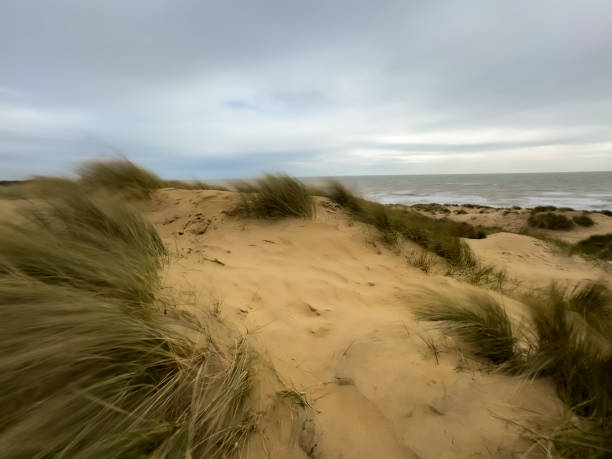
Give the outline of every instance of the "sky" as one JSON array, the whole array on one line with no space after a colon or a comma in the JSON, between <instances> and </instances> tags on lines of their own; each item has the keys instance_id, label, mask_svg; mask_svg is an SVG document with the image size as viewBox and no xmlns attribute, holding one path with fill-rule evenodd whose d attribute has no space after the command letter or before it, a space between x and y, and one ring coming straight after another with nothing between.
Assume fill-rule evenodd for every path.
<instances>
[{"instance_id":1,"label":"sky","mask_svg":"<svg viewBox=\"0 0 612 459\"><path fill-rule=\"evenodd\" d=\"M60 174L89 159L124 156L168 178L235 178L280 171L299 176L570 171L612 170L612 4L610 0L465 1L259 0L0 0L0 179L15 179L37 174Z\"/></svg>"}]
</instances>

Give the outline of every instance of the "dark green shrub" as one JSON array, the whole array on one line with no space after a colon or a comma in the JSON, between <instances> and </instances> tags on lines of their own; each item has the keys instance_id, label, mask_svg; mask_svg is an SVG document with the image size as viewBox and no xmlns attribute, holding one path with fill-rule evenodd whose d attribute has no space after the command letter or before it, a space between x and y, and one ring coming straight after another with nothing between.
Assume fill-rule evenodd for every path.
<instances>
[{"instance_id":1,"label":"dark green shrub","mask_svg":"<svg viewBox=\"0 0 612 459\"><path fill-rule=\"evenodd\" d=\"M587 215L582 215L578 216L574 216L572 219L575 223L581 226L588 227L592 226L594 225L594 221Z\"/></svg>"},{"instance_id":2,"label":"dark green shrub","mask_svg":"<svg viewBox=\"0 0 612 459\"><path fill-rule=\"evenodd\" d=\"M549 212L557 210L557 207L553 206L537 206L533 208L530 210L534 213L545 212Z\"/></svg>"},{"instance_id":3,"label":"dark green shrub","mask_svg":"<svg viewBox=\"0 0 612 459\"><path fill-rule=\"evenodd\" d=\"M528 224L533 227L556 230L566 230L571 228L574 226L572 221L563 215L556 214L551 212L545 213L535 213L531 214L528 220Z\"/></svg>"},{"instance_id":4,"label":"dark green shrub","mask_svg":"<svg viewBox=\"0 0 612 459\"><path fill-rule=\"evenodd\" d=\"M594 235L577 243L572 249L572 253L580 253L604 260L612 260L612 234L606 234L604 235Z\"/></svg>"}]
</instances>

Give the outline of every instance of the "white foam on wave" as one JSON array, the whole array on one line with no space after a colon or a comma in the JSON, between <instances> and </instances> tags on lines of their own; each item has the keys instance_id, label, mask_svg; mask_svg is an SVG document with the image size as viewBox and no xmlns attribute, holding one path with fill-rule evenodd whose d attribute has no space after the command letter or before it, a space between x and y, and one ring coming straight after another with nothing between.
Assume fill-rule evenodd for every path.
<instances>
[{"instance_id":1,"label":"white foam on wave","mask_svg":"<svg viewBox=\"0 0 612 459\"><path fill-rule=\"evenodd\" d=\"M485 205L493 207L510 207L514 206L527 207L545 206L568 207L584 210L612 210L612 200L583 196L576 196L572 193L542 195L492 199L478 195L467 195L451 193L438 193L418 195L413 194L407 195L394 192L375 192L365 194L366 198L385 204L404 204L408 205L432 203L449 204L470 204Z\"/></svg>"}]
</instances>

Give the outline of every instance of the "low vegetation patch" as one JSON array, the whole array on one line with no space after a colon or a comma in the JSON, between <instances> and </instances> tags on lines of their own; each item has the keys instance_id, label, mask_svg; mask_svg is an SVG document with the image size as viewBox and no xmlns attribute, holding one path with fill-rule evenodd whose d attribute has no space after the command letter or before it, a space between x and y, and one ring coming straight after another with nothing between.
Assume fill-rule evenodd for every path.
<instances>
[{"instance_id":1,"label":"low vegetation patch","mask_svg":"<svg viewBox=\"0 0 612 459\"><path fill-rule=\"evenodd\" d=\"M447 260L450 265L456 268L474 265L475 261L468 247L460 238L471 238L478 239L486 237L485 228L477 227L465 222L457 222L446 218L436 219L405 208L394 208L362 199L354 194L338 182L331 182L328 186L328 197L349 210L356 219L375 226L380 230L385 240L389 242L395 241L398 235L416 243L422 247Z\"/></svg>"},{"instance_id":2,"label":"low vegetation patch","mask_svg":"<svg viewBox=\"0 0 612 459\"><path fill-rule=\"evenodd\" d=\"M558 230L564 230L571 229L574 225L572 221L568 218L566 216L550 212L543 213L532 213L528 220L528 224L533 227L545 229Z\"/></svg>"},{"instance_id":3,"label":"low vegetation patch","mask_svg":"<svg viewBox=\"0 0 612 459\"><path fill-rule=\"evenodd\" d=\"M580 226L587 227L593 226L595 223L592 219L592 218L587 215L578 215L580 216L575 216L572 218L573 222Z\"/></svg>"},{"instance_id":4,"label":"low vegetation patch","mask_svg":"<svg viewBox=\"0 0 612 459\"><path fill-rule=\"evenodd\" d=\"M557 207L555 206L537 206L533 208L532 207L531 212L536 213L545 212L549 212L557 210Z\"/></svg>"},{"instance_id":5,"label":"low vegetation patch","mask_svg":"<svg viewBox=\"0 0 612 459\"><path fill-rule=\"evenodd\" d=\"M258 218L278 218L287 217L312 218L315 210L314 200L307 187L300 181L287 175L274 175L268 174L252 183L248 182L238 183L234 185L242 194L241 204L235 209L236 213Z\"/></svg>"},{"instance_id":6,"label":"low vegetation patch","mask_svg":"<svg viewBox=\"0 0 612 459\"><path fill-rule=\"evenodd\" d=\"M202 328L190 320L163 315L156 298L159 281L157 273L165 258L165 249L154 228L122 202L92 195L78 184L62 180L38 181L40 195L23 211L21 224L0 223L0 303L3 325L0 359L0 448L6 457L160 457L226 458L239 453L255 422L249 404L251 389L250 354L244 342L219 340L210 327ZM176 328L198 335L197 345Z\"/></svg>"},{"instance_id":7,"label":"low vegetation patch","mask_svg":"<svg viewBox=\"0 0 612 459\"><path fill-rule=\"evenodd\" d=\"M594 235L586 239L579 242L572 248L572 252L594 257L599 259L612 261L612 234L607 234L603 235Z\"/></svg>"},{"instance_id":8,"label":"low vegetation patch","mask_svg":"<svg viewBox=\"0 0 612 459\"><path fill-rule=\"evenodd\" d=\"M449 214L451 211L444 205L439 204L435 203L429 203L427 204L414 204L412 207L417 210L432 213L440 213Z\"/></svg>"}]
</instances>

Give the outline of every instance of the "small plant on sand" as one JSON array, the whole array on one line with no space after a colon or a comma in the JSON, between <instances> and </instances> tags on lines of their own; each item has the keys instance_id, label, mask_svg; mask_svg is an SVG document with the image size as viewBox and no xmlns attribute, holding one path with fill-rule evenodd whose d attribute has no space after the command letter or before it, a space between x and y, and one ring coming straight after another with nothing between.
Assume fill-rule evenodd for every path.
<instances>
[{"instance_id":1,"label":"small plant on sand","mask_svg":"<svg viewBox=\"0 0 612 459\"><path fill-rule=\"evenodd\" d=\"M556 230L564 230L571 229L574 225L570 219L563 215L557 214L550 212L544 213L532 213L528 220L528 224L533 227Z\"/></svg>"},{"instance_id":2,"label":"small plant on sand","mask_svg":"<svg viewBox=\"0 0 612 459\"><path fill-rule=\"evenodd\" d=\"M307 188L303 183L296 179L287 175L274 175L268 174L253 183L243 183L234 185L242 194L242 200L235 212L259 218L277 218L288 217L311 218L315 210L314 201Z\"/></svg>"},{"instance_id":3,"label":"small plant on sand","mask_svg":"<svg viewBox=\"0 0 612 459\"><path fill-rule=\"evenodd\" d=\"M587 215L582 214L584 215L575 216L572 218L573 222L580 226L589 227L594 225L595 223L592 219L592 218Z\"/></svg>"},{"instance_id":4,"label":"small plant on sand","mask_svg":"<svg viewBox=\"0 0 612 459\"><path fill-rule=\"evenodd\" d=\"M313 409L311 405L306 396L306 392L299 392L294 389L285 389L277 392L277 396L281 398L289 401L293 403L302 408L309 408Z\"/></svg>"},{"instance_id":5,"label":"small plant on sand","mask_svg":"<svg viewBox=\"0 0 612 459\"><path fill-rule=\"evenodd\" d=\"M433 257L431 254L423 250L413 251L406 256L407 261L412 265L416 267L425 273L429 273L431 270L433 262L434 262Z\"/></svg>"}]
</instances>

